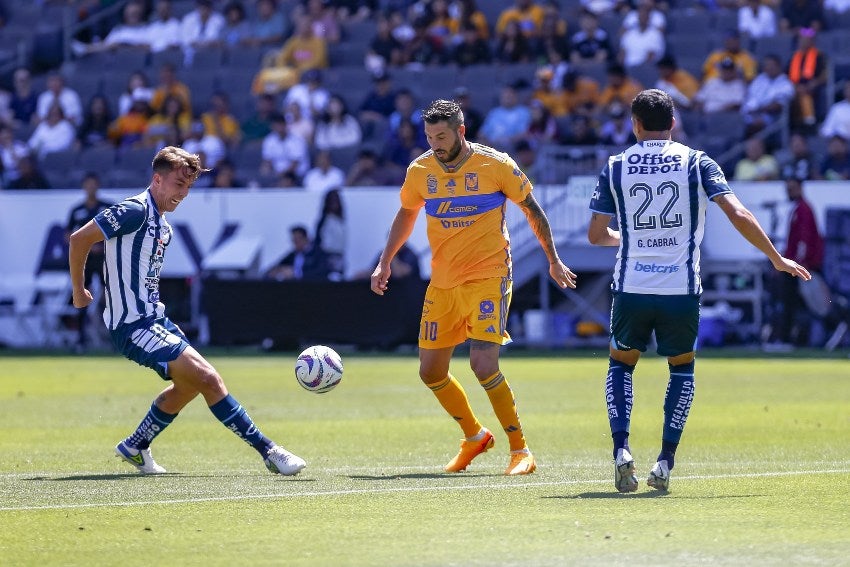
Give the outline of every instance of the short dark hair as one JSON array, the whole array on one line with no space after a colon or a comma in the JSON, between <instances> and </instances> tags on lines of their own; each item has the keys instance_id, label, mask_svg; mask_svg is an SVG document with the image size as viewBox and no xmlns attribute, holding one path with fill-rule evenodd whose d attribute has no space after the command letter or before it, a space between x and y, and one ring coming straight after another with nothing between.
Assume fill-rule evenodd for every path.
<instances>
[{"instance_id":1,"label":"short dark hair","mask_svg":"<svg viewBox=\"0 0 850 567\"><path fill-rule=\"evenodd\" d=\"M674 106L673 101L669 94L659 89L648 89L639 93L632 102L631 109L632 116L639 120L646 131L663 131L672 129Z\"/></svg>"},{"instance_id":2,"label":"short dark hair","mask_svg":"<svg viewBox=\"0 0 850 567\"><path fill-rule=\"evenodd\" d=\"M425 122L432 125L444 121L448 123L451 128L456 129L464 123L463 111L457 102L443 99L437 99L430 104L422 113L422 117Z\"/></svg>"},{"instance_id":3,"label":"short dark hair","mask_svg":"<svg viewBox=\"0 0 850 567\"><path fill-rule=\"evenodd\" d=\"M293 234L297 233L304 237L308 237L308 229L303 225L299 224L297 225L293 225L290 229L290 233Z\"/></svg>"}]
</instances>

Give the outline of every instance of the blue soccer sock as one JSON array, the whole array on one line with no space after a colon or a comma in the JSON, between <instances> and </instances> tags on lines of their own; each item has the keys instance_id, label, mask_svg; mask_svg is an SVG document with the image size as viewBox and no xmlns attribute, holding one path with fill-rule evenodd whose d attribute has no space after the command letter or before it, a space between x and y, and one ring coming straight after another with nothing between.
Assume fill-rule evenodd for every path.
<instances>
[{"instance_id":1,"label":"blue soccer sock","mask_svg":"<svg viewBox=\"0 0 850 567\"><path fill-rule=\"evenodd\" d=\"M133 434L126 438L123 442L130 446L142 450L147 449L155 437L160 433L175 419L178 414L169 414L159 409L154 403Z\"/></svg>"},{"instance_id":2,"label":"blue soccer sock","mask_svg":"<svg viewBox=\"0 0 850 567\"><path fill-rule=\"evenodd\" d=\"M630 417L633 401L632 376L635 366L626 364L609 357L609 369L606 380L605 392L608 417L614 443L614 458L616 458L617 449L628 448L628 441L630 422Z\"/></svg>"},{"instance_id":3,"label":"blue soccer sock","mask_svg":"<svg viewBox=\"0 0 850 567\"><path fill-rule=\"evenodd\" d=\"M264 436L256 426L244 408L229 393L225 398L208 407L214 416L226 427L250 445L264 457L268 451L274 444L271 440Z\"/></svg>"},{"instance_id":4,"label":"blue soccer sock","mask_svg":"<svg viewBox=\"0 0 850 567\"><path fill-rule=\"evenodd\" d=\"M664 424L662 438L662 450L658 460L666 459L670 468L672 469L675 452L681 438L693 400L695 388L694 372L695 360L688 363L674 366L669 364L670 376L664 403Z\"/></svg>"}]
</instances>

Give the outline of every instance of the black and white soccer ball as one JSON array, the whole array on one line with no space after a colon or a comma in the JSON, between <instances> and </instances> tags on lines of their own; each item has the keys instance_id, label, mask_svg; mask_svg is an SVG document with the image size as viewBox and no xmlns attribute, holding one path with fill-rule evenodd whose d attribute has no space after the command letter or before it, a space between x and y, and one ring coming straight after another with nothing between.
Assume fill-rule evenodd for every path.
<instances>
[{"instance_id":1,"label":"black and white soccer ball","mask_svg":"<svg viewBox=\"0 0 850 567\"><path fill-rule=\"evenodd\" d=\"M340 383L343 373L343 365L340 355L330 347L322 345L314 345L306 349L298 356L295 366L295 373L297 381L304 389L316 393L324 393L330 391Z\"/></svg>"}]
</instances>

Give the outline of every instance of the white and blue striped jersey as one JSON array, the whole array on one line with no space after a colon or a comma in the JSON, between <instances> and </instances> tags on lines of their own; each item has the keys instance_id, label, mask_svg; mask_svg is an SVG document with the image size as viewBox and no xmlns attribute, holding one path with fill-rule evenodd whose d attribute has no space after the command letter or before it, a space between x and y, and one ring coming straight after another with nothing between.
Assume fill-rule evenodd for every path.
<instances>
[{"instance_id":1,"label":"white and blue striped jersey","mask_svg":"<svg viewBox=\"0 0 850 567\"><path fill-rule=\"evenodd\" d=\"M612 287L614 291L661 295L693 295L702 293L700 274L700 245L703 237L707 202L719 195L731 192L724 175L717 163L702 152L669 140L651 140L637 143L620 154L610 157L600 176L590 203L591 211L616 217L621 237Z\"/></svg>"},{"instance_id":2,"label":"white and blue striped jersey","mask_svg":"<svg viewBox=\"0 0 850 567\"><path fill-rule=\"evenodd\" d=\"M126 199L98 213L94 220L106 237L105 246L104 276L106 300L103 320L110 330L149 316L164 317L164 305L160 302L159 285L159 276L163 261L165 249L171 241L172 229L158 209L149 190Z\"/></svg>"}]
</instances>

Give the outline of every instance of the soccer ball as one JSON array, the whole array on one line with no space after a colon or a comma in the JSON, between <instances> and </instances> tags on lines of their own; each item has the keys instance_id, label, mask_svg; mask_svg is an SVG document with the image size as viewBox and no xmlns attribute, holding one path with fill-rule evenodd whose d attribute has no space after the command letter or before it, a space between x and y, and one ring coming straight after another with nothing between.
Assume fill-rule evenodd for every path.
<instances>
[{"instance_id":1,"label":"soccer ball","mask_svg":"<svg viewBox=\"0 0 850 567\"><path fill-rule=\"evenodd\" d=\"M298 356L295 367L295 373L298 383L307 390L316 393L325 393L337 386L341 380L343 372L343 365L340 355L331 348L323 345L315 345L306 349Z\"/></svg>"}]
</instances>

